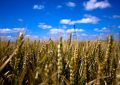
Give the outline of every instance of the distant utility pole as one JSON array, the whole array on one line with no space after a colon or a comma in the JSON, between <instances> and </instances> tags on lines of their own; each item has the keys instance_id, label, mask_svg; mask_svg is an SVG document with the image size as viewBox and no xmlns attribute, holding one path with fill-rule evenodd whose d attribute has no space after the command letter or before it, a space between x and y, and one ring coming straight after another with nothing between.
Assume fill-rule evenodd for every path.
<instances>
[{"instance_id":1,"label":"distant utility pole","mask_svg":"<svg viewBox=\"0 0 120 85\"><path fill-rule=\"evenodd\" d=\"M73 37L74 40L77 40L77 36L76 25L73 25L74 28Z\"/></svg>"}]
</instances>

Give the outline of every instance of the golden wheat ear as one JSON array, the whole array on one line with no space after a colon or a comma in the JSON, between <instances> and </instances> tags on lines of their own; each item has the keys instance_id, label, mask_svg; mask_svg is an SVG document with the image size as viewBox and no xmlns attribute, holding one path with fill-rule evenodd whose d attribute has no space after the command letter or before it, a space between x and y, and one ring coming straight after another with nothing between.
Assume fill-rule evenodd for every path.
<instances>
[{"instance_id":1,"label":"golden wheat ear","mask_svg":"<svg viewBox=\"0 0 120 85\"><path fill-rule=\"evenodd\" d=\"M57 57L58 55L57 64L57 68L58 72L57 70L58 74L58 84L60 84L62 80L61 77L61 76L63 72L63 62L61 61L63 61L62 48L62 37L60 37L60 40L58 46L58 53Z\"/></svg>"},{"instance_id":2,"label":"golden wheat ear","mask_svg":"<svg viewBox=\"0 0 120 85\"><path fill-rule=\"evenodd\" d=\"M23 41L23 34L20 33L19 38L18 36L19 42L17 45L16 49L14 51L9 57L0 67L0 73L10 61L13 57L14 56L15 56L20 49L21 45L22 47Z\"/></svg>"}]
</instances>

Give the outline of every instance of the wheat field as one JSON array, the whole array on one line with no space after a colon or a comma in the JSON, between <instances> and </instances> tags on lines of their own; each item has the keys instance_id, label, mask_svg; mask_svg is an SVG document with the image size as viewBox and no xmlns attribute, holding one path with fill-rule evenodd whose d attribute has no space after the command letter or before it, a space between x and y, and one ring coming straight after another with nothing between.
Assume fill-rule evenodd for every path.
<instances>
[{"instance_id":1,"label":"wheat field","mask_svg":"<svg viewBox=\"0 0 120 85\"><path fill-rule=\"evenodd\" d=\"M67 40L63 40L61 36L59 40L60 41L54 41L50 38L49 41L41 41L26 39L24 39L24 36L21 32L20 34L15 42L7 41L0 39L0 85L120 85L120 41L115 41L112 36L113 35L109 35L108 39L103 41L104 40L88 41L82 41L72 40L72 33Z\"/></svg>"}]
</instances>

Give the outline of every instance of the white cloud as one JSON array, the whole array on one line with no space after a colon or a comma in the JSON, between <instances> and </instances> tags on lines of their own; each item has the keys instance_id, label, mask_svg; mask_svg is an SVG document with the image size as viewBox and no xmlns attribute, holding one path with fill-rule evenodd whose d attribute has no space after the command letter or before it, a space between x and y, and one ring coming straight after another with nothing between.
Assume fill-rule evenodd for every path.
<instances>
[{"instance_id":1,"label":"white cloud","mask_svg":"<svg viewBox=\"0 0 120 85\"><path fill-rule=\"evenodd\" d=\"M117 27L120 28L120 26Z\"/></svg>"},{"instance_id":2,"label":"white cloud","mask_svg":"<svg viewBox=\"0 0 120 85\"><path fill-rule=\"evenodd\" d=\"M12 38L12 36L7 36L7 38Z\"/></svg>"},{"instance_id":3,"label":"white cloud","mask_svg":"<svg viewBox=\"0 0 120 85\"><path fill-rule=\"evenodd\" d=\"M60 24L67 24L72 25L73 24L71 20L72 19L62 19L61 21L60 19Z\"/></svg>"},{"instance_id":4,"label":"white cloud","mask_svg":"<svg viewBox=\"0 0 120 85\"><path fill-rule=\"evenodd\" d=\"M69 7L75 7L76 5L76 3L72 2L68 2L65 4Z\"/></svg>"},{"instance_id":5,"label":"white cloud","mask_svg":"<svg viewBox=\"0 0 120 85\"><path fill-rule=\"evenodd\" d=\"M113 15L114 20L115 19L119 19L120 17L120 15Z\"/></svg>"},{"instance_id":6,"label":"white cloud","mask_svg":"<svg viewBox=\"0 0 120 85\"><path fill-rule=\"evenodd\" d=\"M25 37L30 37L30 35L25 35Z\"/></svg>"},{"instance_id":7,"label":"white cloud","mask_svg":"<svg viewBox=\"0 0 120 85\"><path fill-rule=\"evenodd\" d=\"M1 39L4 40L13 40L17 38L9 35L7 36L0 36Z\"/></svg>"},{"instance_id":8,"label":"white cloud","mask_svg":"<svg viewBox=\"0 0 120 85\"><path fill-rule=\"evenodd\" d=\"M67 33L78 32L83 32L85 30L81 29L67 29L66 31Z\"/></svg>"},{"instance_id":9,"label":"white cloud","mask_svg":"<svg viewBox=\"0 0 120 85\"><path fill-rule=\"evenodd\" d=\"M50 29L50 34L55 34L60 33L64 33L66 31L64 29L60 29L54 28L55 29Z\"/></svg>"},{"instance_id":10,"label":"white cloud","mask_svg":"<svg viewBox=\"0 0 120 85\"><path fill-rule=\"evenodd\" d=\"M60 24L66 24L70 25L84 23L88 23L95 24L99 22L99 18L98 18L94 16L89 15L85 15L85 17L79 20L75 20L73 21L70 19L64 19L60 20Z\"/></svg>"},{"instance_id":11,"label":"white cloud","mask_svg":"<svg viewBox=\"0 0 120 85\"><path fill-rule=\"evenodd\" d=\"M103 27L102 29L95 28L94 31L99 32L109 32L109 29L107 27Z\"/></svg>"},{"instance_id":12,"label":"white cloud","mask_svg":"<svg viewBox=\"0 0 120 85\"><path fill-rule=\"evenodd\" d=\"M44 23L39 23L38 27L42 29L49 29L53 27L50 25L48 25Z\"/></svg>"},{"instance_id":13,"label":"white cloud","mask_svg":"<svg viewBox=\"0 0 120 85\"><path fill-rule=\"evenodd\" d=\"M80 33L77 35L79 40L84 40L82 41L87 40L96 40L97 39L97 35L93 34Z\"/></svg>"},{"instance_id":14,"label":"white cloud","mask_svg":"<svg viewBox=\"0 0 120 85\"><path fill-rule=\"evenodd\" d=\"M33 9L41 10L45 8L45 6L43 5L35 5L34 4Z\"/></svg>"},{"instance_id":15,"label":"white cloud","mask_svg":"<svg viewBox=\"0 0 120 85\"><path fill-rule=\"evenodd\" d=\"M11 28L0 28L0 33L14 33L21 32L25 31L25 28L15 28L9 29Z\"/></svg>"},{"instance_id":16,"label":"white cloud","mask_svg":"<svg viewBox=\"0 0 120 85\"><path fill-rule=\"evenodd\" d=\"M88 36L88 34L84 33L82 33L81 36Z\"/></svg>"},{"instance_id":17,"label":"white cloud","mask_svg":"<svg viewBox=\"0 0 120 85\"><path fill-rule=\"evenodd\" d=\"M97 28L95 28L94 31L99 32L101 31Z\"/></svg>"},{"instance_id":18,"label":"white cloud","mask_svg":"<svg viewBox=\"0 0 120 85\"><path fill-rule=\"evenodd\" d=\"M84 3L84 6L86 10L91 10L99 8L101 9L106 8L111 6L109 2L107 0L101 1L93 0L89 0L89 1Z\"/></svg>"},{"instance_id":19,"label":"white cloud","mask_svg":"<svg viewBox=\"0 0 120 85\"><path fill-rule=\"evenodd\" d=\"M40 39L38 35L25 35L25 38L29 38L33 40L37 40Z\"/></svg>"},{"instance_id":20,"label":"white cloud","mask_svg":"<svg viewBox=\"0 0 120 85\"><path fill-rule=\"evenodd\" d=\"M65 29L67 30L63 29L53 28L54 29L50 29L49 33L51 34L64 33L64 34L74 32L83 32L85 30L81 29Z\"/></svg>"},{"instance_id":21,"label":"white cloud","mask_svg":"<svg viewBox=\"0 0 120 85\"><path fill-rule=\"evenodd\" d=\"M21 32L25 31L25 28L13 28L13 31L16 32Z\"/></svg>"},{"instance_id":22,"label":"white cloud","mask_svg":"<svg viewBox=\"0 0 120 85\"><path fill-rule=\"evenodd\" d=\"M120 15L114 15L110 16L104 16L105 18L110 19L120 19Z\"/></svg>"},{"instance_id":23,"label":"white cloud","mask_svg":"<svg viewBox=\"0 0 120 85\"><path fill-rule=\"evenodd\" d=\"M62 5L57 5L56 9L57 8L58 9L62 8Z\"/></svg>"},{"instance_id":24,"label":"white cloud","mask_svg":"<svg viewBox=\"0 0 120 85\"><path fill-rule=\"evenodd\" d=\"M0 33L8 33L12 31L11 29L7 28L3 28L1 29L0 27Z\"/></svg>"},{"instance_id":25,"label":"white cloud","mask_svg":"<svg viewBox=\"0 0 120 85\"><path fill-rule=\"evenodd\" d=\"M62 25L61 28L66 29L68 27L66 25Z\"/></svg>"},{"instance_id":26,"label":"white cloud","mask_svg":"<svg viewBox=\"0 0 120 85\"><path fill-rule=\"evenodd\" d=\"M18 21L21 22L24 20L21 18L19 18Z\"/></svg>"},{"instance_id":27,"label":"white cloud","mask_svg":"<svg viewBox=\"0 0 120 85\"><path fill-rule=\"evenodd\" d=\"M94 24L98 23L99 19L97 17L89 15L86 15L85 18L83 18L74 22L75 23L90 23Z\"/></svg>"}]
</instances>

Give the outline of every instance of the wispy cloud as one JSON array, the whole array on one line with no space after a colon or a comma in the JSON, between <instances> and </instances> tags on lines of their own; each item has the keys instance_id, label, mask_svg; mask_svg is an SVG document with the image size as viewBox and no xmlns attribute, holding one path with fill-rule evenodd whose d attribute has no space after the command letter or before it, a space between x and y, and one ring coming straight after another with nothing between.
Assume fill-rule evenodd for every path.
<instances>
[{"instance_id":1,"label":"wispy cloud","mask_svg":"<svg viewBox=\"0 0 120 85\"><path fill-rule=\"evenodd\" d=\"M33 40L37 40L41 38L37 35L25 35L25 38L29 38Z\"/></svg>"},{"instance_id":2,"label":"wispy cloud","mask_svg":"<svg viewBox=\"0 0 120 85\"><path fill-rule=\"evenodd\" d=\"M53 28L54 29L50 29L49 33L51 34L55 34L62 33L63 34L75 32L82 32L86 30L82 29L72 29L74 28L70 29L65 29L67 30L63 29Z\"/></svg>"},{"instance_id":3,"label":"wispy cloud","mask_svg":"<svg viewBox=\"0 0 120 85\"><path fill-rule=\"evenodd\" d=\"M8 28L2 28L1 30L0 28L0 33L8 33L12 32L12 30Z\"/></svg>"},{"instance_id":4,"label":"wispy cloud","mask_svg":"<svg viewBox=\"0 0 120 85\"><path fill-rule=\"evenodd\" d=\"M84 33L82 33L81 36L88 36L88 34Z\"/></svg>"},{"instance_id":5,"label":"wispy cloud","mask_svg":"<svg viewBox=\"0 0 120 85\"><path fill-rule=\"evenodd\" d=\"M49 29L53 27L50 25L48 25L44 23L39 23L38 27L42 29Z\"/></svg>"},{"instance_id":6,"label":"wispy cloud","mask_svg":"<svg viewBox=\"0 0 120 85\"><path fill-rule=\"evenodd\" d=\"M93 0L89 0L89 1L84 3L84 6L86 10L91 10L99 8L101 9L106 8L111 6L109 2L107 0L101 1Z\"/></svg>"},{"instance_id":7,"label":"wispy cloud","mask_svg":"<svg viewBox=\"0 0 120 85\"><path fill-rule=\"evenodd\" d=\"M61 28L66 29L68 27L66 25L62 25Z\"/></svg>"},{"instance_id":8,"label":"wispy cloud","mask_svg":"<svg viewBox=\"0 0 120 85\"><path fill-rule=\"evenodd\" d=\"M95 24L99 22L99 18L98 18L94 16L89 15L85 15L85 18L83 18L80 20L73 22L76 23L90 23Z\"/></svg>"},{"instance_id":9,"label":"wispy cloud","mask_svg":"<svg viewBox=\"0 0 120 85\"><path fill-rule=\"evenodd\" d=\"M98 35L94 34L81 33L80 33L78 34L77 35L78 39L83 41L86 40L96 40Z\"/></svg>"},{"instance_id":10,"label":"wispy cloud","mask_svg":"<svg viewBox=\"0 0 120 85\"><path fill-rule=\"evenodd\" d=\"M1 39L4 40L15 40L17 38L10 35L6 35L8 36L0 36Z\"/></svg>"},{"instance_id":11,"label":"wispy cloud","mask_svg":"<svg viewBox=\"0 0 120 85\"><path fill-rule=\"evenodd\" d=\"M116 19L120 19L120 15L113 15L113 18Z\"/></svg>"},{"instance_id":12,"label":"wispy cloud","mask_svg":"<svg viewBox=\"0 0 120 85\"><path fill-rule=\"evenodd\" d=\"M60 29L54 28L55 29L50 29L49 33L51 34L64 33L66 31L64 29Z\"/></svg>"},{"instance_id":13,"label":"wispy cloud","mask_svg":"<svg viewBox=\"0 0 120 85\"><path fill-rule=\"evenodd\" d=\"M120 28L120 26L117 27Z\"/></svg>"},{"instance_id":14,"label":"wispy cloud","mask_svg":"<svg viewBox=\"0 0 120 85\"><path fill-rule=\"evenodd\" d=\"M120 19L120 15L114 14L115 15L108 16L104 16L105 18L110 19Z\"/></svg>"},{"instance_id":15,"label":"wispy cloud","mask_svg":"<svg viewBox=\"0 0 120 85\"><path fill-rule=\"evenodd\" d=\"M94 24L98 23L100 19L94 16L89 15L85 15L85 17L79 20L78 20L64 19L60 20L60 24L66 24L70 25L84 23L89 23Z\"/></svg>"},{"instance_id":16,"label":"wispy cloud","mask_svg":"<svg viewBox=\"0 0 120 85\"><path fill-rule=\"evenodd\" d=\"M19 18L18 21L21 22L24 20L21 18Z\"/></svg>"},{"instance_id":17,"label":"wispy cloud","mask_svg":"<svg viewBox=\"0 0 120 85\"><path fill-rule=\"evenodd\" d=\"M78 32L83 32L85 30L81 29L67 29L66 31L67 33Z\"/></svg>"},{"instance_id":18,"label":"wispy cloud","mask_svg":"<svg viewBox=\"0 0 120 85\"><path fill-rule=\"evenodd\" d=\"M43 5L37 5L37 4L33 6L33 9L41 10L45 8L45 6Z\"/></svg>"},{"instance_id":19,"label":"wispy cloud","mask_svg":"<svg viewBox=\"0 0 120 85\"><path fill-rule=\"evenodd\" d=\"M72 20L70 19L61 19L60 22L60 24L66 24L73 25Z\"/></svg>"},{"instance_id":20,"label":"wispy cloud","mask_svg":"<svg viewBox=\"0 0 120 85\"><path fill-rule=\"evenodd\" d=\"M14 33L21 32L25 31L25 28L15 28L9 29L11 28L0 28L0 33Z\"/></svg>"},{"instance_id":21,"label":"wispy cloud","mask_svg":"<svg viewBox=\"0 0 120 85\"><path fill-rule=\"evenodd\" d=\"M62 5L57 5L57 7L55 8L59 9L63 7Z\"/></svg>"},{"instance_id":22,"label":"wispy cloud","mask_svg":"<svg viewBox=\"0 0 120 85\"><path fill-rule=\"evenodd\" d=\"M100 29L96 28L93 30L96 32L109 32L110 30L106 27L104 27Z\"/></svg>"},{"instance_id":23,"label":"wispy cloud","mask_svg":"<svg viewBox=\"0 0 120 85\"><path fill-rule=\"evenodd\" d=\"M66 6L71 7L75 7L76 5L76 3L72 2L68 2L67 1Z\"/></svg>"}]
</instances>

